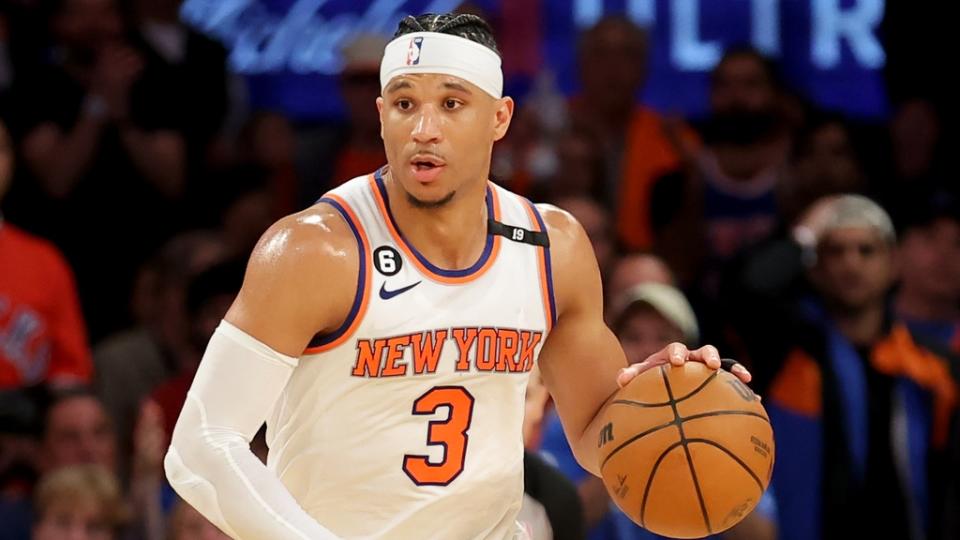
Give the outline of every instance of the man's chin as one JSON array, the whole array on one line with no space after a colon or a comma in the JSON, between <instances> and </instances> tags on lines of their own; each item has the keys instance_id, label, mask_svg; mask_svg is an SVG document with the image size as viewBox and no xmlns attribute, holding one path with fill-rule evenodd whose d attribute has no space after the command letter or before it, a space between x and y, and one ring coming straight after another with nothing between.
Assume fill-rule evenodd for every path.
<instances>
[{"instance_id":1,"label":"man's chin","mask_svg":"<svg viewBox=\"0 0 960 540\"><path fill-rule=\"evenodd\" d=\"M440 197L429 197L417 196L407 190L406 194L408 202L413 206L419 209L435 209L445 207L454 198L456 191L451 191Z\"/></svg>"}]
</instances>

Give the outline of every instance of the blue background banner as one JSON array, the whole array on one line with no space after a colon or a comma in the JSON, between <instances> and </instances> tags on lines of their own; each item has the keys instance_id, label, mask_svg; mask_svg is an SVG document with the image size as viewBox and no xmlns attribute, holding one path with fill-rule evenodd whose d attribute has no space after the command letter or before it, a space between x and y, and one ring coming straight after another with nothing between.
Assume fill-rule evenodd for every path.
<instances>
[{"instance_id":1,"label":"blue background banner","mask_svg":"<svg viewBox=\"0 0 960 540\"><path fill-rule=\"evenodd\" d=\"M651 30L653 39L650 74L642 99L656 108L696 117L705 111L709 71L716 65L725 47L749 43L777 59L789 84L818 105L865 119L885 116L888 106L882 75L887 57L879 34L885 8L885 0L487 0L472 3L497 17L504 2L534 1L539 23L541 69L554 71L559 87L567 94L576 92L576 45L578 32L606 14L624 14ZM343 114L335 78L341 67L339 48L360 31L390 35L405 14L449 11L459 5L459 0L186 0L181 15L190 25L224 43L229 48L231 67L248 78L253 106L281 110L299 120L337 119Z\"/></svg>"}]
</instances>

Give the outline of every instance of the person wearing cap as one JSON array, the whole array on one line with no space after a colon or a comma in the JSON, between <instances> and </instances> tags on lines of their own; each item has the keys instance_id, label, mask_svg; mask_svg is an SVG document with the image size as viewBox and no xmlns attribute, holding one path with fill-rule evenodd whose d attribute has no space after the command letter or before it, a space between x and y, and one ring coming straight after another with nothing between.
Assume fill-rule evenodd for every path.
<instances>
[{"instance_id":1,"label":"person wearing cap","mask_svg":"<svg viewBox=\"0 0 960 540\"><path fill-rule=\"evenodd\" d=\"M794 235L805 251L807 292L798 298L779 297L780 306L750 307L756 314L753 328L742 328L742 337L752 347L754 364L767 363L775 374L763 397L777 440L777 460L770 485L776 494L781 537L785 540L811 540L823 538L934 538L951 504L944 494L953 466L950 447L958 397L957 383L951 378L948 359L920 345L892 313L887 298L897 274L896 234L890 216L874 202L859 195L839 195L817 201Z\"/></svg>"},{"instance_id":2,"label":"person wearing cap","mask_svg":"<svg viewBox=\"0 0 960 540\"><path fill-rule=\"evenodd\" d=\"M242 289L211 338L176 425L165 461L166 476L180 496L231 537L252 539L405 538L525 538L516 521L523 495L523 402L529 372L538 365L578 460L593 474L600 476L598 438L606 405L622 386L649 367L697 361L717 370L722 366L716 347L693 349L676 342L632 366L603 320L600 275L587 235L572 216L554 207L539 206L489 181L492 147L509 129L515 103L503 94L501 59L488 24L472 14L430 14L402 19L394 39L385 48L380 69L381 95L376 101L388 165L336 187L309 209L280 220L266 232L250 257ZM265 466L251 453L248 443L266 419L269 456ZM750 372L738 364L729 369L746 383Z\"/></svg>"},{"instance_id":3,"label":"person wearing cap","mask_svg":"<svg viewBox=\"0 0 960 540\"><path fill-rule=\"evenodd\" d=\"M637 285L627 290L616 300L612 311L611 326L626 354L628 362L632 364L641 362L658 350L673 342L680 342L692 348L697 347L699 342L699 330L697 320L692 308L682 292L672 286L660 283L649 282Z\"/></svg>"}]
</instances>

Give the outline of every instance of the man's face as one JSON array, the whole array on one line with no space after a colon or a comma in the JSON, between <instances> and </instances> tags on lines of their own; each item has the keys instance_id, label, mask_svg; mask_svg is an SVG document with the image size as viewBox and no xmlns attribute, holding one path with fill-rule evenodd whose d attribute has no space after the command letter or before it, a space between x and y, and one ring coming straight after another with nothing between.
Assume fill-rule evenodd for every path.
<instances>
[{"instance_id":1,"label":"man's face","mask_svg":"<svg viewBox=\"0 0 960 540\"><path fill-rule=\"evenodd\" d=\"M894 253L890 246L875 229L850 227L832 230L825 234L818 247L817 263L813 271L813 281L821 295L831 304L845 311L856 312L882 302L894 279Z\"/></svg>"},{"instance_id":2,"label":"man's face","mask_svg":"<svg viewBox=\"0 0 960 540\"><path fill-rule=\"evenodd\" d=\"M629 308L629 312L618 326L617 336L628 360L631 365L639 363L673 342L684 342L683 331L651 307L647 305L641 305Z\"/></svg>"},{"instance_id":3,"label":"man's face","mask_svg":"<svg viewBox=\"0 0 960 540\"><path fill-rule=\"evenodd\" d=\"M54 501L40 518L34 527L33 540L111 540L114 536L106 524L103 515L103 510L97 502L90 500L82 501Z\"/></svg>"},{"instance_id":4,"label":"man's face","mask_svg":"<svg viewBox=\"0 0 960 540\"><path fill-rule=\"evenodd\" d=\"M123 23L115 2L111 0L64 0L63 5L54 20L54 28L59 39L67 46L84 55L92 55L105 44L118 39L122 37Z\"/></svg>"},{"instance_id":5,"label":"man's face","mask_svg":"<svg viewBox=\"0 0 960 540\"><path fill-rule=\"evenodd\" d=\"M116 445L115 434L105 410L98 400L89 396L78 396L65 399L55 404L48 413L47 426L43 439L44 469L50 471L67 465L88 464L98 464L110 470L115 470L116 460Z\"/></svg>"},{"instance_id":6,"label":"man's face","mask_svg":"<svg viewBox=\"0 0 960 540\"><path fill-rule=\"evenodd\" d=\"M513 111L513 101L509 98L495 99L471 83L454 76L434 74L412 74L395 77L384 90L383 96L377 100L385 149L392 176L407 194L410 201L419 207L437 207L449 202L459 189L485 182L489 171L492 145L506 134Z\"/></svg>"},{"instance_id":7,"label":"man's face","mask_svg":"<svg viewBox=\"0 0 960 540\"><path fill-rule=\"evenodd\" d=\"M719 65L714 73L710 96L711 108L714 114L725 114L744 111L749 112L770 111L775 107L777 95L774 87L763 65L753 56L731 56Z\"/></svg>"},{"instance_id":8,"label":"man's face","mask_svg":"<svg viewBox=\"0 0 960 540\"><path fill-rule=\"evenodd\" d=\"M948 298L955 302L960 301L960 222L944 217L924 226L912 228L904 233L900 246L901 277L904 286L927 297L937 297Z\"/></svg>"},{"instance_id":9,"label":"man's face","mask_svg":"<svg viewBox=\"0 0 960 540\"><path fill-rule=\"evenodd\" d=\"M647 49L646 40L638 30L622 23L607 23L602 28L598 28L586 37L579 55L580 80L586 99L598 101L601 109L622 108L632 104L636 94L642 86L646 75Z\"/></svg>"}]
</instances>

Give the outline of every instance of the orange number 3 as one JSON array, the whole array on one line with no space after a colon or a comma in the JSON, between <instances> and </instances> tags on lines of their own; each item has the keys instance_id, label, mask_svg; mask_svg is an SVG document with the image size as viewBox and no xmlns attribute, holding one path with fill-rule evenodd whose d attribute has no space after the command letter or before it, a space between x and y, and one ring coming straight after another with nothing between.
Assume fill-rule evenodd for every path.
<instances>
[{"instance_id":1,"label":"orange number 3","mask_svg":"<svg viewBox=\"0 0 960 540\"><path fill-rule=\"evenodd\" d=\"M433 415L439 407L449 407L449 414L445 420L428 422L427 441L428 445L441 445L444 449L443 460L438 463L431 463L426 455L404 455L403 470L416 485L448 485L463 471L468 440L467 432L471 425L474 397L462 386L439 386L431 389L416 400L413 405L412 415Z\"/></svg>"}]
</instances>

